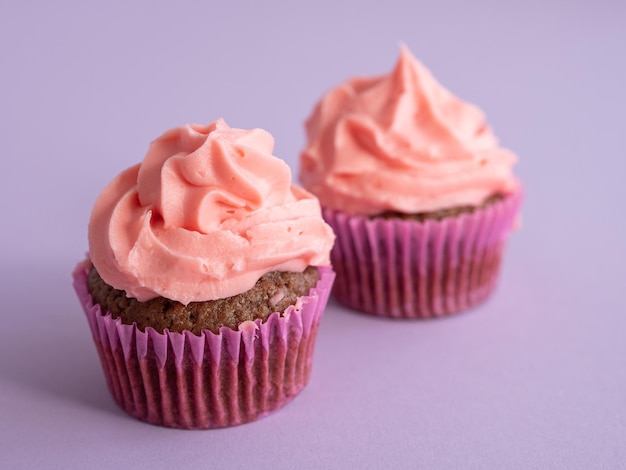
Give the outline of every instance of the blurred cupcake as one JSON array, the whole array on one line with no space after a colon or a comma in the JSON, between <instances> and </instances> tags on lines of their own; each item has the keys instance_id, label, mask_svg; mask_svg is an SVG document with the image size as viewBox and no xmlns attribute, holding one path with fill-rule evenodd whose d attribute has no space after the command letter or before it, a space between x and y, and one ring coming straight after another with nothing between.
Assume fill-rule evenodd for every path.
<instances>
[{"instance_id":1,"label":"blurred cupcake","mask_svg":"<svg viewBox=\"0 0 626 470\"><path fill-rule=\"evenodd\" d=\"M89 225L89 258L74 271L74 286L85 311L111 392L119 405L132 416L153 424L182 428L213 428L246 423L278 409L295 397L309 380L316 332L335 276L328 259L335 235L323 220L317 198L292 184L289 167L273 155L273 136L260 129L248 130L232 129L220 120L206 126L192 125L171 129L152 143L142 163L123 171L102 192L95 203Z\"/></svg>"},{"instance_id":2,"label":"blurred cupcake","mask_svg":"<svg viewBox=\"0 0 626 470\"><path fill-rule=\"evenodd\" d=\"M522 197L522 187L511 171L516 159L513 153L499 146L480 109L457 98L439 84L427 69L403 46L398 62L390 74L372 78L356 78L343 83L323 96L306 123L308 142L301 155L300 179L305 187L320 199L324 216L338 236L330 258L338 275L333 293L345 306L367 313L392 318L420 318L441 316L466 309L487 298L494 289L506 239L516 220Z\"/></svg>"}]
</instances>

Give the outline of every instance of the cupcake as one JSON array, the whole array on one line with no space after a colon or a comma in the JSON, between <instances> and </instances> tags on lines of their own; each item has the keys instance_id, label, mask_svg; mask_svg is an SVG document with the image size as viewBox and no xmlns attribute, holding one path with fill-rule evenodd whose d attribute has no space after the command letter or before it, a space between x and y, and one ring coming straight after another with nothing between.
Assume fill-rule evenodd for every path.
<instances>
[{"instance_id":1,"label":"cupcake","mask_svg":"<svg viewBox=\"0 0 626 470\"><path fill-rule=\"evenodd\" d=\"M273 155L274 138L262 129L244 130L230 128L222 119L208 125L190 125L169 130L151 144L143 162L122 172L99 195L89 220L89 257L74 270L74 286L86 314L112 396L122 409L138 419L157 425L189 429L223 427L249 422L278 409L295 397L309 381L316 332L335 276L328 258L335 236L322 218L318 199L292 184L289 166Z\"/></svg>"},{"instance_id":2,"label":"cupcake","mask_svg":"<svg viewBox=\"0 0 626 470\"><path fill-rule=\"evenodd\" d=\"M506 240L517 219L523 189L511 170L517 159L510 151L500 147L481 109L457 98L438 83L428 70L403 46L398 62L389 75L352 79L325 93L306 122L308 142L301 154L300 179L305 187L320 199L324 217L338 236L330 257L337 276L333 293L342 304L365 313L392 318L421 318L442 316L467 309L486 299L494 289Z\"/></svg>"}]
</instances>

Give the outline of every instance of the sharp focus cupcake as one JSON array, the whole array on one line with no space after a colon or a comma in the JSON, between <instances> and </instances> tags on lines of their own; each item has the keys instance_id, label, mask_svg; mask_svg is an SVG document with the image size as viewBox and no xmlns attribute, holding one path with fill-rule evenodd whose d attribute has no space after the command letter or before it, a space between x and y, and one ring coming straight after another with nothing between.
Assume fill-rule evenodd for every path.
<instances>
[{"instance_id":1,"label":"sharp focus cupcake","mask_svg":"<svg viewBox=\"0 0 626 470\"><path fill-rule=\"evenodd\" d=\"M125 170L106 187L95 203L89 225L89 258L74 271L74 285L89 322L109 387L117 403L130 415L152 424L189 429L223 427L249 422L278 409L295 397L309 380L316 332L335 276L328 258L335 237L321 216L320 204L314 196L292 184L289 166L272 155L274 140L267 131L233 129L220 120L208 125L190 125L169 130L152 143L142 163Z\"/></svg>"},{"instance_id":2,"label":"sharp focus cupcake","mask_svg":"<svg viewBox=\"0 0 626 470\"><path fill-rule=\"evenodd\" d=\"M337 275L333 294L345 306L374 315L396 318L420 318L441 316L467 309L487 298L495 287L506 240L517 219L522 197L522 187L511 171L517 159L512 152L500 147L481 109L457 98L439 84L427 69L414 58L406 48L402 48L398 62L389 75L352 79L325 93L306 123L308 142L301 155L300 179L305 187L320 199L324 217L338 236L330 257Z\"/></svg>"}]
</instances>

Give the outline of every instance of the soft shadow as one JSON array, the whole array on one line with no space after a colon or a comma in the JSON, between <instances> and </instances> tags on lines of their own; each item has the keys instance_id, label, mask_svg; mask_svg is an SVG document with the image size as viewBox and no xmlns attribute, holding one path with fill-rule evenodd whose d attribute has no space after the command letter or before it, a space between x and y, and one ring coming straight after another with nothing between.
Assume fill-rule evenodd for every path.
<instances>
[{"instance_id":1,"label":"soft shadow","mask_svg":"<svg viewBox=\"0 0 626 470\"><path fill-rule=\"evenodd\" d=\"M55 264L33 264L16 266L6 265L0 267L0 274L3 278L2 293L4 320L0 326L0 382L10 382L18 386L14 389L24 388L59 399L117 414L123 414L114 402L108 390L88 325L71 285L72 266Z\"/></svg>"}]
</instances>

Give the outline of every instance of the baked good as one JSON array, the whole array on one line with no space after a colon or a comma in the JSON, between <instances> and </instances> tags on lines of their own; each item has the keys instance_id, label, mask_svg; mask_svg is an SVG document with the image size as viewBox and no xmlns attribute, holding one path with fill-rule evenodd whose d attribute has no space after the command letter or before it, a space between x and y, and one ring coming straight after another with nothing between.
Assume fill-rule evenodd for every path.
<instances>
[{"instance_id":1,"label":"baked good","mask_svg":"<svg viewBox=\"0 0 626 470\"><path fill-rule=\"evenodd\" d=\"M338 236L330 258L338 275L333 293L340 302L356 310L385 317L414 318L440 316L466 309L487 298L495 286L505 242L517 218L522 196L522 186L511 171L517 158L510 151L500 147L481 109L457 98L437 82L430 72L403 46L398 62L390 74L369 78L353 78L327 92L318 103L306 123L308 141L301 155L300 178L305 188L319 197L325 218Z\"/></svg>"},{"instance_id":2,"label":"baked good","mask_svg":"<svg viewBox=\"0 0 626 470\"><path fill-rule=\"evenodd\" d=\"M296 396L309 380L315 337L334 277L328 256L335 237L321 216L319 202L311 194L291 184L291 173L285 162L273 156L273 137L262 129L244 130L230 128L222 119L207 125L190 125L169 130L152 143L142 163L123 171L101 192L94 206L89 223L89 258L74 271L74 285L87 316L111 392L120 406L133 416L153 424L190 429L222 427L251 421L279 408Z\"/></svg>"}]
</instances>

